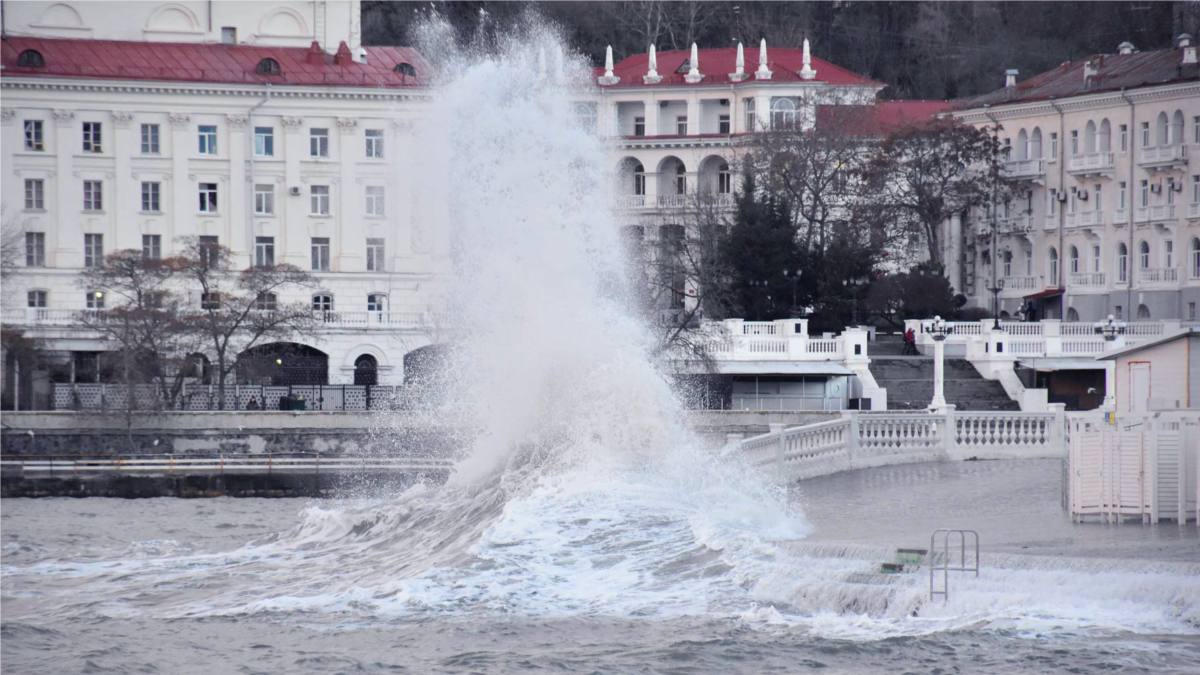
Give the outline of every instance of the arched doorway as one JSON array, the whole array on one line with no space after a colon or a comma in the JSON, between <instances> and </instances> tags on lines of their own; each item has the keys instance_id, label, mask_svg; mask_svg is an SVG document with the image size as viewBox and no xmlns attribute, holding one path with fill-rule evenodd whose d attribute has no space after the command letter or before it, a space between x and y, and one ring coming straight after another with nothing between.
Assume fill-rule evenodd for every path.
<instances>
[{"instance_id":1,"label":"arched doorway","mask_svg":"<svg viewBox=\"0 0 1200 675\"><path fill-rule=\"evenodd\" d=\"M373 386L378 384L378 363L374 356L368 354L364 354L355 359L354 382L355 385L362 385Z\"/></svg>"},{"instance_id":2,"label":"arched doorway","mask_svg":"<svg viewBox=\"0 0 1200 675\"><path fill-rule=\"evenodd\" d=\"M328 355L315 348L295 343L280 342L253 347L241 353L237 361L237 374L238 382L244 384L259 384L268 386L305 385L321 385L328 384Z\"/></svg>"},{"instance_id":3,"label":"arched doorway","mask_svg":"<svg viewBox=\"0 0 1200 675\"><path fill-rule=\"evenodd\" d=\"M1067 310L1066 320L1069 322L1077 322L1080 320L1078 312L1075 308L1072 307Z\"/></svg>"},{"instance_id":4,"label":"arched doorway","mask_svg":"<svg viewBox=\"0 0 1200 675\"><path fill-rule=\"evenodd\" d=\"M1151 319L1151 313L1149 308L1144 304L1138 305L1136 317L1138 321L1146 321Z\"/></svg>"}]
</instances>

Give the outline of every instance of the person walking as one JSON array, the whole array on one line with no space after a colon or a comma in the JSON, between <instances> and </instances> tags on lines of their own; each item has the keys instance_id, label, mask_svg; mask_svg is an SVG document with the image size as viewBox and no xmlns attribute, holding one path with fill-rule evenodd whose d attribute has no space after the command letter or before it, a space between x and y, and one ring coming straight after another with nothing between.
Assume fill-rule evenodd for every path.
<instances>
[{"instance_id":1,"label":"person walking","mask_svg":"<svg viewBox=\"0 0 1200 675\"><path fill-rule=\"evenodd\" d=\"M904 337L904 344L903 355L918 355L919 353L915 346L915 331L911 328L906 330Z\"/></svg>"}]
</instances>

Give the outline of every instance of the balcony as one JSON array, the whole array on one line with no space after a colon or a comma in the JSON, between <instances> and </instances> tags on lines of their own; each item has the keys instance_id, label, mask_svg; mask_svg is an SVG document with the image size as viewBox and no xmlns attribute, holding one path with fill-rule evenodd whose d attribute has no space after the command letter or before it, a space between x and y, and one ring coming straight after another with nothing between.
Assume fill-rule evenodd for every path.
<instances>
[{"instance_id":1,"label":"balcony","mask_svg":"<svg viewBox=\"0 0 1200 675\"><path fill-rule=\"evenodd\" d=\"M1043 229L1047 231L1052 231L1057 229L1058 225L1058 215L1048 215L1044 217L1043 225Z\"/></svg>"},{"instance_id":2,"label":"balcony","mask_svg":"<svg viewBox=\"0 0 1200 675\"><path fill-rule=\"evenodd\" d=\"M1040 159L1031 159L1029 160L1020 160L1010 161L1006 163L1003 169L1003 173L1008 178L1020 182L1028 182L1041 183L1044 176L1044 161Z\"/></svg>"},{"instance_id":3,"label":"balcony","mask_svg":"<svg viewBox=\"0 0 1200 675\"><path fill-rule=\"evenodd\" d=\"M1042 278L1039 276L1006 276L1002 278L1004 285L1001 294L1007 296L1019 296L1043 290Z\"/></svg>"},{"instance_id":4,"label":"balcony","mask_svg":"<svg viewBox=\"0 0 1200 675\"><path fill-rule=\"evenodd\" d=\"M1113 225L1124 225L1129 223L1129 210L1126 208L1119 208L1114 210L1113 214Z\"/></svg>"},{"instance_id":5,"label":"balcony","mask_svg":"<svg viewBox=\"0 0 1200 675\"><path fill-rule=\"evenodd\" d=\"M999 234L1022 234L1032 230L1032 218L1026 215L998 219L997 224L997 229Z\"/></svg>"},{"instance_id":6,"label":"balcony","mask_svg":"<svg viewBox=\"0 0 1200 675\"><path fill-rule=\"evenodd\" d=\"M1173 287L1178 286L1181 275L1179 268L1145 268L1139 270L1138 277L1139 285L1144 286Z\"/></svg>"},{"instance_id":7,"label":"balcony","mask_svg":"<svg viewBox=\"0 0 1200 675\"><path fill-rule=\"evenodd\" d=\"M1065 227L1069 229L1096 227L1104 226L1104 212L1100 211L1085 211L1066 214Z\"/></svg>"},{"instance_id":8,"label":"balcony","mask_svg":"<svg viewBox=\"0 0 1200 675\"><path fill-rule=\"evenodd\" d=\"M1115 169L1114 156L1113 152L1098 152L1072 156L1067 159L1067 172L1078 177L1112 177Z\"/></svg>"},{"instance_id":9,"label":"balcony","mask_svg":"<svg viewBox=\"0 0 1200 675\"><path fill-rule=\"evenodd\" d=\"M1105 280L1105 273L1101 272L1074 272L1067 275L1067 285L1074 290L1087 289L1104 289L1106 285Z\"/></svg>"},{"instance_id":10,"label":"balcony","mask_svg":"<svg viewBox=\"0 0 1200 675\"><path fill-rule=\"evenodd\" d=\"M1168 171L1187 166L1188 162L1187 150L1189 146L1183 145L1165 145L1161 146L1142 148L1139 154L1139 166L1149 171Z\"/></svg>"},{"instance_id":11,"label":"balcony","mask_svg":"<svg viewBox=\"0 0 1200 675\"><path fill-rule=\"evenodd\" d=\"M617 195L614 200L614 207L620 210L657 209L680 209L711 205L717 208L733 208L735 204L735 195L727 193L703 193L699 195L691 194L668 194L655 196L643 195Z\"/></svg>"},{"instance_id":12,"label":"balcony","mask_svg":"<svg viewBox=\"0 0 1200 675\"><path fill-rule=\"evenodd\" d=\"M620 209L635 209L646 208L648 204L648 199L646 195L620 195L615 198L615 208Z\"/></svg>"},{"instance_id":13,"label":"balcony","mask_svg":"<svg viewBox=\"0 0 1200 675\"><path fill-rule=\"evenodd\" d=\"M1174 221L1176 217L1176 209L1175 205L1156 205L1158 206L1139 207L1134 210L1134 221L1139 224L1158 223Z\"/></svg>"},{"instance_id":14,"label":"balcony","mask_svg":"<svg viewBox=\"0 0 1200 675\"><path fill-rule=\"evenodd\" d=\"M412 329L429 328L439 325L448 325L446 316L415 308L410 310L388 311L330 311L313 313L315 329L390 329L405 328ZM1 318L3 325L18 325L32 327L77 327L95 323L105 315L106 310L32 309L5 309Z\"/></svg>"},{"instance_id":15,"label":"balcony","mask_svg":"<svg viewBox=\"0 0 1200 675\"><path fill-rule=\"evenodd\" d=\"M1190 220L1200 219L1200 202L1188 204L1186 208L1186 218Z\"/></svg>"}]
</instances>

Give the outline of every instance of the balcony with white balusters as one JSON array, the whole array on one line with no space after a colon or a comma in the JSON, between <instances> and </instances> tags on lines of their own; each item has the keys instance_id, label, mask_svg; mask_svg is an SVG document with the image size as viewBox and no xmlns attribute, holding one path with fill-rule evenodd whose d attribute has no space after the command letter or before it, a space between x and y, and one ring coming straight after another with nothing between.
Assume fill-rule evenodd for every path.
<instances>
[{"instance_id":1,"label":"balcony with white balusters","mask_svg":"<svg viewBox=\"0 0 1200 675\"><path fill-rule=\"evenodd\" d=\"M1104 211L1095 210L1071 213L1067 213L1065 217L1065 225L1066 229L1080 229L1098 227L1104 226Z\"/></svg>"},{"instance_id":2,"label":"balcony with white balusters","mask_svg":"<svg viewBox=\"0 0 1200 675\"><path fill-rule=\"evenodd\" d=\"M1134 208L1134 222L1138 224L1148 224L1173 222L1176 218L1176 206L1172 204L1165 204L1163 205L1157 205L1140 207Z\"/></svg>"},{"instance_id":3,"label":"balcony with white balusters","mask_svg":"<svg viewBox=\"0 0 1200 675\"><path fill-rule=\"evenodd\" d=\"M1139 153L1138 164L1144 169L1151 171L1169 171L1188 166L1188 145L1173 144L1142 148Z\"/></svg>"},{"instance_id":4,"label":"balcony with white balusters","mask_svg":"<svg viewBox=\"0 0 1200 675\"><path fill-rule=\"evenodd\" d=\"M1067 158L1067 172L1074 176L1081 177L1113 177L1115 170L1114 152L1094 152L1082 154L1074 155Z\"/></svg>"}]
</instances>

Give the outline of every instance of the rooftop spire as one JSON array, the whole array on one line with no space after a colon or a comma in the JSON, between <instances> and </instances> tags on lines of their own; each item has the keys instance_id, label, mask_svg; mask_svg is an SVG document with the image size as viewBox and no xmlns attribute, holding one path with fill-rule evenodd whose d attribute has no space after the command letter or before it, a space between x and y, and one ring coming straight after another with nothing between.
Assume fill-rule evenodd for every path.
<instances>
[{"instance_id":1,"label":"rooftop spire","mask_svg":"<svg viewBox=\"0 0 1200 675\"><path fill-rule=\"evenodd\" d=\"M760 42L759 67L755 74L756 79L769 80L773 76L767 65L768 60L767 51L767 46L765 38L762 38Z\"/></svg>"},{"instance_id":2,"label":"rooftop spire","mask_svg":"<svg viewBox=\"0 0 1200 675\"><path fill-rule=\"evenodd\" d=\"M809 80L814 79L817 73L811 66L811 58L809 41L806 37L803 42L802 68L799 73L800 79Z\"/></svg>"},{"instance_id":3,"label":"rooftop spire","mask_svg":"<svg viewBox=\"0 0 1200 675\"><path fill-rule=\"evenodd\" d=\"M691 50L691 55L689 63L689 71L685 77L685 81L689 83L698 83L705 77L700 72L698 66L698 48L696 43L693 43Z\"/></svg>"},{"instance_id":4,"label":"rooftop spire","mask_svg":"<svg viewBox=\"0 0 1200 675\"><path fill-rule=\"evenodd\" d=\"M605 70L605 74L598 78L598 83L602 85L612 85L616 84L620 81L619 77L614 76L613 67L614 69L613 56L611 45L606 47Z\"/></svg>"},{"instance_id":5,"label":"rooftop spire","mask_svg":"<svg viewBox=\"0 0 1200 675\"><path fill-rule=\"evenodd\" d=\"M735 65L735 73L730 74L729 76L732 81L739 82L744 80L748 77L745 72L745 64L743 46L739 40L737 48L737 53Z\"/></svg>"},{"instance_id":6,"label":"rooftop spire","mask_svg":"<svg viewBox=\"0 0 1200 675\"><path fill-rule=\"evenodd\" d=\"M651 45L649 49L648 66L648 72L643 78L644 84L658 84L662 79L657 72L657 66L656 51L654 45Z\"/></svg>"}]
</instances>

